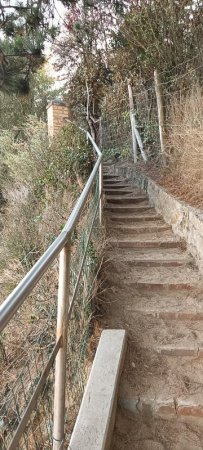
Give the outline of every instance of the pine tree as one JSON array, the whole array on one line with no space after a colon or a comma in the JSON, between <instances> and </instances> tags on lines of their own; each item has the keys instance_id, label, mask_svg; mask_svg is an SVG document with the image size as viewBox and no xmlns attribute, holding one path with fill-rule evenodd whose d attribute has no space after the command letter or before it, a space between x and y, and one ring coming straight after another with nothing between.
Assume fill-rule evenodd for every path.
<instances>
[{"instance_id":1,"label":"pine tree","mask_svg":"<svg viewBox=\"0 0 203 450\"><path fill-rule=\"evenodd\" d=\"M28 0L25 2L7 1L0 2L0 27L2 36L0 39L0 90L19 92L23 94L28 94L31 76L39 67L44 61L44 57L43 52L45 39L52 39L56 36L57 28L53 26L54 8L54 4L47 0Z\"/></svg>"}]
</instances>

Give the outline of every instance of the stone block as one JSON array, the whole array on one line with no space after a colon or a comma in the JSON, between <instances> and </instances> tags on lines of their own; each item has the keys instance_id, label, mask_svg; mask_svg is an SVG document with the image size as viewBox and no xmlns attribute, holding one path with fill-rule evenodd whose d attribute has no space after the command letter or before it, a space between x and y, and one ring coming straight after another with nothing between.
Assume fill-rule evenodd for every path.
<instances>
[{"instance_id":1,"label":"stone block","mask_svg":"<svg viewBox=\"0 0 203 450\"><path fill-rule=\"evenodd\" d=\"M106 450L110 447L111 436L114 424L118 385L124 359L126 348L126 332L123 330L105 330L102 334L93 364L89 379L85 391L80 409L68 449L71 450Z\"/></svg>"}]
</instances>

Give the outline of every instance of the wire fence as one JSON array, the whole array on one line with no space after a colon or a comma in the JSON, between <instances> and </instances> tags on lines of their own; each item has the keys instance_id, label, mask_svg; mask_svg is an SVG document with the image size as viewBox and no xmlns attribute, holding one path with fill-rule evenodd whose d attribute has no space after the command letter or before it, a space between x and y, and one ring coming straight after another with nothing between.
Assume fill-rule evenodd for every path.
<instances>
[{"instance_id":1,"label":"wire fence","mask_svg":"<svg viewBox=\"0 0 203 450\"><path fill-rule=\"evenodd\" d=\"M192 96L196 98L198 89L201 96L202 76L202 55L198 55L198 59L199 63L194 66L196 57L182 64L176 66L170 78L165 72L159 74L161 78L159 84L162 94L164 117L164 124L163 131L164 135L166 156L172 155L175 147L171 143L170 135L176 131L177 135L184 134L186 129L191 129L191 124L189 120L190 115L188 115L188 125L184 122L184 128L179 116L177 122L174 121L174 107L179 103L183 105L185 99ZM114 83L107 92L105 99L102 104L102 138L101 138L105 159L114 158L118 160L127 158L132 161L132 137L128 88L128 82L126 79ZM144 149L147 155L147 159L154 161L157 166L162 165L163 161L161 153L162 151L160 143L160 126L158 114L157 97L155 86L155 80L153 76L147 80L132 77L130 82L134 104L133 111L135 116L136 122L143 144ZM200 126L199 111L196 113L197 119L193 124L196 129ZM184 116L184 106L182 106L182 112ZM192 65L187 68L187 63Z\"/></svg>"},{"instance_id":2,"label":"wire fence","mask_svg":"<svg viewBox=\"0 0 203 450\"><path fill-rule=\"evenodd\" d=\"M132 160L133 156L132 147L132 133L129 102L127 81L123 81L114 86L108 94L107 94L102 106L102 134L101 141L105 159L114 158L118 160L127 158ZM159 130L156 97L154 87L149 93L147 89L139 84L135 84L132 88L134 103L134 113L138 130L148 157L153 157L155 150L157 155L160 146L159 139Z\"/></svg>"},{"instance_id":3,"label":"wire fence","mask_svg":"<svg viewBox=\"0 0 203 450\"><path fill-rule=\"evenodd\" d=\"M60 342L55 343L57 303L57 283L58 263L55 262L29 297L20 308L2 334L0 344L1 371L0 412L0 449L5 450L10 450L18 448L24 450L42 450L52 448L53 434L53 407L55 370L54 366L55 358L60 347ZM92 193L78 224L72 236L71 249L70 294L70 317L68 333L66 404L65 439L63 444L68 444L74 423L80 404L83 391L92 357L88 344L91 333L91 323L93 315L93 298L96 292L97 284L97 269L99 262L99 193L98 178L92 189ZM19 435L18 445L14 442ZM46 290L46 298L43 300L43 294Z\"/></svg>"}]
</instances>

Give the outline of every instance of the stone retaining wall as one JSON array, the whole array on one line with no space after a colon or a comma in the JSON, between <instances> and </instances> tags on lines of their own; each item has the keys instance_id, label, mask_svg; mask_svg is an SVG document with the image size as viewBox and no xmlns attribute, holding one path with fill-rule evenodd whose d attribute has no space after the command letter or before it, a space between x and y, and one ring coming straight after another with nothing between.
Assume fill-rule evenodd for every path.
<instances>
[{"instance_id":1,"label":"stone retaining wall","mask_svg":"<svg viewBox=\"0 0 203 450\"><path fill-rule=\"evenodd\" d=\"M111 166L111 172L125 177L133 182L137 186L144 190L148 194L150 203L154 206L157 212L161 214L166 222L171 225L174 233L184 239L188 245L188 249L195 258L201 272L203 273L203 213L202 211L191 206L182 201L175 198L163 188L150 179L150 178L138 171L132 166L120 166L116 164Z\"/></svg>"}]
</instances>

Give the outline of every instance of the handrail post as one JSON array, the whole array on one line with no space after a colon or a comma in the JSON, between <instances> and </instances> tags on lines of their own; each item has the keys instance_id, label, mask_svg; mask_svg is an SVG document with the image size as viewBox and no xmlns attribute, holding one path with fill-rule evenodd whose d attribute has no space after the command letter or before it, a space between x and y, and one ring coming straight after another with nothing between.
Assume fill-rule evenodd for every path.
<instances>
[{"instance_id":1,"label":"handrail post","mask_svg":"<svg viewBox=\"0 0 203 450\"><path fill-rule=\"evenodd\" d=\"M58 295L57 325L57 340L62 335L62 345L56 357L55 370L54 402L54 413L53 436L53 450L64 450L64 433L65 411L65 396L66 374L67 337L67 329L68 323L67 319L68 315L69 299L70 269L70 257L71 237L61 251L59 257L59 272Z\"/></svg>"},{"instance_id":2,"label":"handrail post","mask_svg":"<svg viewBox=\"0 0 203 450\"><path fill-rule=\"evenodd\" d=\"M99 205L99 221L100 225L102 225L103 207L103 161L100 162L99 171L99 196L100 200Z\"/></svg>"}]
</instances>

